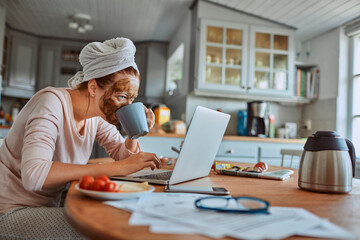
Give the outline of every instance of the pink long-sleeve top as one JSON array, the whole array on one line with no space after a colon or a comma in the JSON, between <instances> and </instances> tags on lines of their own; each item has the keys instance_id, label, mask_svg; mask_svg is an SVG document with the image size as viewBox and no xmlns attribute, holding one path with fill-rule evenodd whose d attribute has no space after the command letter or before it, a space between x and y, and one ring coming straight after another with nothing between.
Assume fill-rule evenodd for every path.
<instances>
[{"instance_id":1,"label":"pink long-sleeve top","mask_svg":"<svg viewBox=\"0 0 360 240\"><path fill-rule=\"evenodd\" d=\"M0 212L4 212L17 207L24 206L59 206L61 195L67 184L51 189L41 189L53 162L59 162L71 164L87 164L92 151L94 141L97 140L99 144L103 146L111 157L116 160L124 159L134 153L126 148L123 138L115 127L99 117L94 117L86 120L84 134L80 135L76 127L74 118L71 98L66 89L48 87L36 93L22 109L4 141L0 149ZM137 152L141 150L138 145Z\"/></svg>"}]
</instances>

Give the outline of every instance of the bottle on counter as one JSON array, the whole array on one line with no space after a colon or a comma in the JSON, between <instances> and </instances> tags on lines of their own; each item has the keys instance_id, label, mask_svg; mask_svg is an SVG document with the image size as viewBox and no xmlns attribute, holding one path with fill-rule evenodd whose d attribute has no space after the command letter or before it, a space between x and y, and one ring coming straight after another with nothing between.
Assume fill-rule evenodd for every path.
<instances>
[{"instance_id":1,"label":"bottle on counter","mask_svg":"<svg viewBox=\"0 0 360 240\"><path fill-rule=\"evenodd\" d=\"M274 114L269 114L268 119L269 117L269 136L267 137L271 138L275 138L275 118Z\"/></svg>"},{"instance_id":2,"label":"bottle on counter","mask_svg":"<svg viewBox=\"0 0 360 240\"><path fill-rule=\"evenodd\" d=\"M21 104L17 101L15 101L12 106L11 111L11 116L13 120L14 121L15 121L19 113L21 108Z\"/></svg>"},{"instance_id":3,"label":"bottle on counter","mask_svg":"<svg viewBox=\"0 0 360 240\"><path fill-rule=\"evenodd\" d=\"M247 134L247 110L239 110L238 113L238 135L241 136L246 136Z\"/></svg>"},{"instance_id":4,"label":"bottle on counter","mask_svg":"<svg viewBox=\"0 0 360 240\"><path fill-rule=\"evenodd\" d=\"M170 115L171 117L170 109L165 105L161 104L154 110L155 118L155 123L159 125L161 125L166 122L170 121Z\"/></svg>"}]
</instances>

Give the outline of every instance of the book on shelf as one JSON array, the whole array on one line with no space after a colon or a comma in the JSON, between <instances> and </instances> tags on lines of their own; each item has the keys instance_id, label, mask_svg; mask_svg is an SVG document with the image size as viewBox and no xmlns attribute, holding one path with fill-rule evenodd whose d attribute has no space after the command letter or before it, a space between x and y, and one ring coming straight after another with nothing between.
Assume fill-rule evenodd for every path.
<instances>
[{"instance_id":1,"label":"book on shelf","mask_svg":"<svg viewBox=\"0 0 360 240\"><path fill-rule=\"evenodd\" d=\"M296 88L295 95L299 97L302 97L312 99L318 99L319 85L320 70L315 66L313 65L306 65L304 66L296 66Z\"/></svg>"}]
</instances>

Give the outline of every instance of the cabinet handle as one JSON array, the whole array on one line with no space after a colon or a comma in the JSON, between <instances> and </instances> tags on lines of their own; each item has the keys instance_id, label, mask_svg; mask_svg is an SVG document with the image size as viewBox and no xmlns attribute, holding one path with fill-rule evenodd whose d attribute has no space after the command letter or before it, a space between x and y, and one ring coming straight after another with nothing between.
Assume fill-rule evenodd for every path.
<instances>
[{"instance_id":1,"label":"cabinet handle","mask_svg":"<svg viewBox=\"0 0 360 240\"><path fill-rule=\"evenodd\" d=\"M234 153L234 149L231 149L226 152L229 154L230 154Z\"/></svg>"},{"instance_id":2,"label":"cabinet handle","mask_svg":"<svg viewBox=\"0 0 360 240\"><path fill-rule=\"evenodd\" d=\"M241 86L242 89L245 89L245 86Z\"/></svg>"},{"instance_id":3,"label":"cabinet handle","mask_svg":"<svg viewBox=\"0 0 360 240\"><path fill-rule=\"evenodd\" d=\"M247 87L248 90L252 88L251 87Z\"/></svg>"}]
</instances>

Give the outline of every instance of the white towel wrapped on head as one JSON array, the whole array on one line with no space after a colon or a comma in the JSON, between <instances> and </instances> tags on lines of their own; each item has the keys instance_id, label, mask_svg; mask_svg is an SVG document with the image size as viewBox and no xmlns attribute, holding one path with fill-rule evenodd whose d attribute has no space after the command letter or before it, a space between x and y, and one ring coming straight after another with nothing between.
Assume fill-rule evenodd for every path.
<instances>
[{"instance_id":1,"label":"white towel wrapped on head","mask_svg":"<svg viewBox=\"0 0 360 240\"><path fill-rule=\"evenodd\" d=\"M136 48L131 40L124 38L115 38L101 42L93 42L86 45L82 50L79 56L79 60L84 70L76 73L68 82L69 88L75 89L80 83L88 81L95 78L99 78L113 73L124 69L128 67L133 67L140 74L135 61L135 56Z\"/></svg>"}]
</instances>

